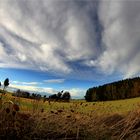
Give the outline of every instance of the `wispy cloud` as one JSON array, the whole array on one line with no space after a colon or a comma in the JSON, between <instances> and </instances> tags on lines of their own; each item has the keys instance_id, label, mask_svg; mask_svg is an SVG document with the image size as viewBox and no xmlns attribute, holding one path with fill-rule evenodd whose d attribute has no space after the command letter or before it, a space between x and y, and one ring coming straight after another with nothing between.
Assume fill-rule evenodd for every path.
<instances>
[{"instance_id":1,"label":"wispy cloud","mask_svg":"<svg viewBox=\"0 0 140 140\"><path fill-rule=\"evenodd\" d=\"M41 0L0 0L0 57L0 67L28 69L51 72L64 75L69 74L75 74L75 76L82 78L86 68L87 77L91 77L96 70L102 74L100 75L106 74L110 75L116 72L121 73L125 77L129 77L140 74L140 51L139 47L140 29L140 2L136 1L120 1L109 0L89 1L87 0L83 1L69 0L71 1ZM80 68L85 66L85 69Z\"/></svg>"},{"instance_id":2,"label":"wispy cloud","mask_svg":"<svg viewBox=\"0 0 140 140\"><path fill-rule=\"evenodd\" d=\"M64 79L51 79L47 80L44 80L45 83L62 83L66 80Z\"/></svg>"},{"instance_id":3,"label":"wispy cloud","mask_svg":"<svg viewBox=\"0 0 140 140\"><path fill-rule=\"evenodd\" d=\"M55 94L58 92L58 91L52 88L46 87L39 87L31 85L24 85L14 84L10 84L10 87L13 88L20 89L26 91L33 92L42 93L46 94L44 93Z\"/></svg>"},{"instance_id":4,"label":"wispy cloud","mask_svg":"<svg viewBox=\"0 0 140 140\"><path fill-rule=\"evenodd\" d=\"M111 0L107 1L101 0L100 3L98 12L98 16L100 20L100 24L101 24L103 28L102 32L102 36L101 40L104 48L104 51L94 60L89 60L88 62L84 62L89 66L98 68L98 71L100 71L104 73L109 75L115 72L120 72L124 78L139 75L140 73L140 50L139 46L140 40L140 23L139 25L140 19L140 2L136 1L117 1Z\"/></svg>"},{"instance_id":5,"label":"wispy cloud","mask_svg":"<svg viewBox=\"0 0 140 140\"><path fill-rule=\"evenodd\" d=\"M43 83L38 82L26 82L14 81L10 82L13 84L19 85L17 84L22 85L39 85Z\"/></svg>"},{"instance_id":6,"label":"wispy cloud","mask_svg":"<svg viewBox=\"0 0 140 140\"><path fill-rule=\"evenodd\" d=\"M72 97L77 98L83 98L84 100L84 96L86 92L86 89L76 88L71 88L73 89L68 89L68 90L72 96Z\"/></svg>"},{"instance_id":7,"label":"wispy cloud","mask_svg":"<svg viewBox=\"0 0 140 140\"><path fill-rule=\"evenodd\" d=\"M24 85L20 84L22 85L18 84L10 84L10 87L13 88L20 89L26 91L40 93L46 94L44 93L49 94L57 94L59 91L53 88L47 87L39 87L32 85ZM66 89L63 91L69 91L73 99L74 98L84 98L85 92L86 90L78 88L74 88L70 89Z\"/></svg>"},{"instance_id":8,"label":"wispy cloud","mask_svg":"<svg viewBox=\"0 0 140 140\"><path fill-rule=\"evenodd\" d=\"M1 52L0 67L9 67L40 70L45 71L57 72L66 74L73 71L73 67L69 63L79 60L81 60L96 56L98 50L96 46L96 41L95 28L91 18L88 13L95 7L95 3L93 2L89 4L86 2L82 7L75 1L55 1L43 0L39 1L37 0L33 0L23 1L15 0L11 2L11 0L1 0L0 10L1 8L0 17L0 37L1 47L0 45ZM88 34L91 32L93 34Z\"/></svg>"}]
</instances>

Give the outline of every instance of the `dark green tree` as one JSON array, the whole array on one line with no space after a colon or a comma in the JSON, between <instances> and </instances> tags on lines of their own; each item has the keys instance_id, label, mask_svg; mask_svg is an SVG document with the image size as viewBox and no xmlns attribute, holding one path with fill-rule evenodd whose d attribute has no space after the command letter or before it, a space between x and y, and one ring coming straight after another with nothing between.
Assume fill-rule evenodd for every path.
<instances>
[{"instance_id":1,"label":"dark green tree","mask_svg":"<svg viewBox=\"0 0 140 140\"><path fill-rule=\"evenodd\" d=\"M85 100L89 102L94 101L95 98L96 101L96 97L94 98L94 95L96 95L96 93L93 93L93 88L89 88L86 93L85 98Z\"/></svg>"},{"instance_id":2,"label":"dark green tree","mask_svg":"<svg viewBox=\"0 0 140 140\"><path fill-rule=\"evenodd\" d=\"M43 98L43 102L47 101L46 100L46 95L44 95Z\"/></svg>"},{"instance_id":3,"label":"dark green tree","mask_svg":"<svg viewBox=\"0 0 140 140\"><path fill-rule=\"evenodd\" d=\"M109 83L101 86L90 88L87 90L85 97L86 101L101 101L112 100L116 100L130 98L136 97L140 96L140 77L136 77L136 78L129 79L117 81L118 82Z\"/></svg>"},{"instance_id":4,"label":"dark green tree","mask_svg":"<svg viewBox=\"0 0 140 140\"><path fill-rule=\"evenodd\" d=\"M63 91L62 89L62 91L57 93L57 98L60 99L61 99Z\"/></svg>"},{"instance_id":5,"label":"dark green tree","mask_svg":"<svg viewBox=\"0 0 140 140\"><path fill-rule=\"evenodd\" d=\"M3 90L5 90L5 89L9 84L9 79L7 77L4 82L4 85Z\"/></svg>"},{"instance_id":6,"label":"dark green tree","mask_svg":"<svg viewBox=\"0 0 140 140\"><path fill-rule=\"evenodd\" d=\"M62 98L64 101L69 101L71 97L70 93L67 91L63 93Z\"/></svg>"}]
</instances>

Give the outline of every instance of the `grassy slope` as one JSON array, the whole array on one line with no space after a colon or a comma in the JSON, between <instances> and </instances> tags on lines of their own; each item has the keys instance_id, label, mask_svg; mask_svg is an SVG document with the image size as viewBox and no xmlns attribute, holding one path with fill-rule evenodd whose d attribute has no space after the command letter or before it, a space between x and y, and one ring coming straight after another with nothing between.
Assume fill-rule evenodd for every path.
<instances>
[{"instance_id":1,"label":"grassy slope","mask_svg":"<svg viewBox=\"0 0 140 140\"><path fill-rule=\"evenodd\" d=\"M51 105L48 104L48 102L43 103L42 101L37 101L29 99L12 97L10 93L9 93L4 97L4 101L12 100L15 102L19 103L20 108L20 112L17 112L14 116L11 108L8 114L5 109L0 110L0 139L42 139L71 139L88 140L94 139L107 140L111 139L115 140L122 139L140 139L139 135L140 133L140 113L138 103L139 105L140 98L129 99L125 100L114 101L100 102L94 102L88 103L84 101L72 101L69 103L65 103L51 102ZM44 108L44 112L40 112L42 108ZM7 108L9 106L3 106L3 108Z\"/></svg>"},{"instance_id":2,"label":"grassy slope","mask_svg":"<svg viewBox=\"0 0 140 140\"><path fill-rule=\"evenodd\" d=\"M47 101L44 104L43 101L35 101L31 99L20 98L12 97L11 94L7 94L5 97L5 100L12 100L18 103L20 106L21 111L31 111L34 109L32 108L37 109L37 108L41 110L42 108L46 111L61 109L67 110L71 110L71 109L77 112L88 114L91 113L95 113L99 115L108 114L115 114L113 113L125 114L137 108L140 102L140 96L139 98L135 98L122 100L109 101L103 102L86 102L82 100L80 101L81 100L76 101L72 101L69 103L55 102L51 102L51 105L49 105Z\"/></svg>"}]
</instances>

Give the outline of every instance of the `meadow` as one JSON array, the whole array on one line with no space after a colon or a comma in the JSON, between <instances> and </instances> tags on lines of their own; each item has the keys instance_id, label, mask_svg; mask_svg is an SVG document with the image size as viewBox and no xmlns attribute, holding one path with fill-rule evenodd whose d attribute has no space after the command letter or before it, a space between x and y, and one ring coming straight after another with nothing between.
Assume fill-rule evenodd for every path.
<instances>
[{"instance_id":1,"label":"meadow","mask_svg":"<svg viewBox=\"0 0 140 140\"><path fill-rule=\"evenodd\" d=\"M78 113L82 113L86 114L95 113L99 115L110 115L116 113L118 113L124 115L131 111L135 109L139 106L140 102L140 97L130 99L120 100L109 101L99 102L87 102L84 100L72 100L69 102L56 102L52 101L49 105L48 101L44 102L42 101L44 100L36 100L24 98L18 97L14 97L10 95L12 94L6 94L4 98L5 101L9 101L10 100L14 102L20 106L20 110L25 112L29 112L34 110L38 111L42 109L47 112L59 109L64 109L62 110L68 111L73 110Z\"/></svg>"},{"instance_id":2,"label":"meadow","mask_svg":"<svg viewBox=\"0 0 140 140\"><path fill-rule=\"evenodd\" d=\"M110 101L102 102L87 102L84 100L72 100L69 102L43 102L43 100L25 99L27 98L14 97L9 93L4 95L0 113L0 138L3 139L49 139L72 139L70 140L79 139L86 139L84 140L91 139L107 139L105 140L112 139L140 139L140 113L139 109L140 105L140 98L136 98L123 100ZM8 102L11 101L19 106L19 110L15 110L12 104Z\"/></svg>"}]
</instances>

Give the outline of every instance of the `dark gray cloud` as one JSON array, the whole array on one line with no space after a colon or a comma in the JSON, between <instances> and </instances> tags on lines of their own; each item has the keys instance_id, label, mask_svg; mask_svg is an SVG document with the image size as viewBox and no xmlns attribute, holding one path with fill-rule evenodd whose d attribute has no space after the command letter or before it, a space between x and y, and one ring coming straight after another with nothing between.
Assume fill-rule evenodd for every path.
<instances>
[{"instance_id":1,"label":"dark gray cloud","mask_svg":"<svg viewBox=\"0 0 140 140\"><path fill-rule=\"evenodd\" d=\"M0 63L0 67L20 68L56 72L67 74L73 73L81 76L85 73L91 75L93 71L97 71L102 74L102 73L111 75L116 72L122 73L123 77L130 77L139 74L140 68L140 64L139 60L140 56L140 49L139 45L140 41L140 2L136 1L120 1L108 0L90 1L86 0L82 1L70 0L71 1L49 0L0 0ZM88 69L82 71L83 66Z\"/></svg>"},{"instance_id":2,"label":"dark gray cloud","mask_svg":"<svg viewBox=\"0 0 140 140\"><path fill-rule=\"evenodd\" d=\"M101 3L99 12L99 16L104 29L103 34L102 41L104 44L106 49L100 58L98 58L97 62L100 67L106 72L108 71L112 72L117 71L121 72L124 76L124 77L128 77L133 76L139 74L140 70L140 61L139 63L140 55L140 49L139 45L140 39L140 24L139 26L140 20L140 1L117 1L109 0L111 1Z\"/></svg>"}]
</instances>

